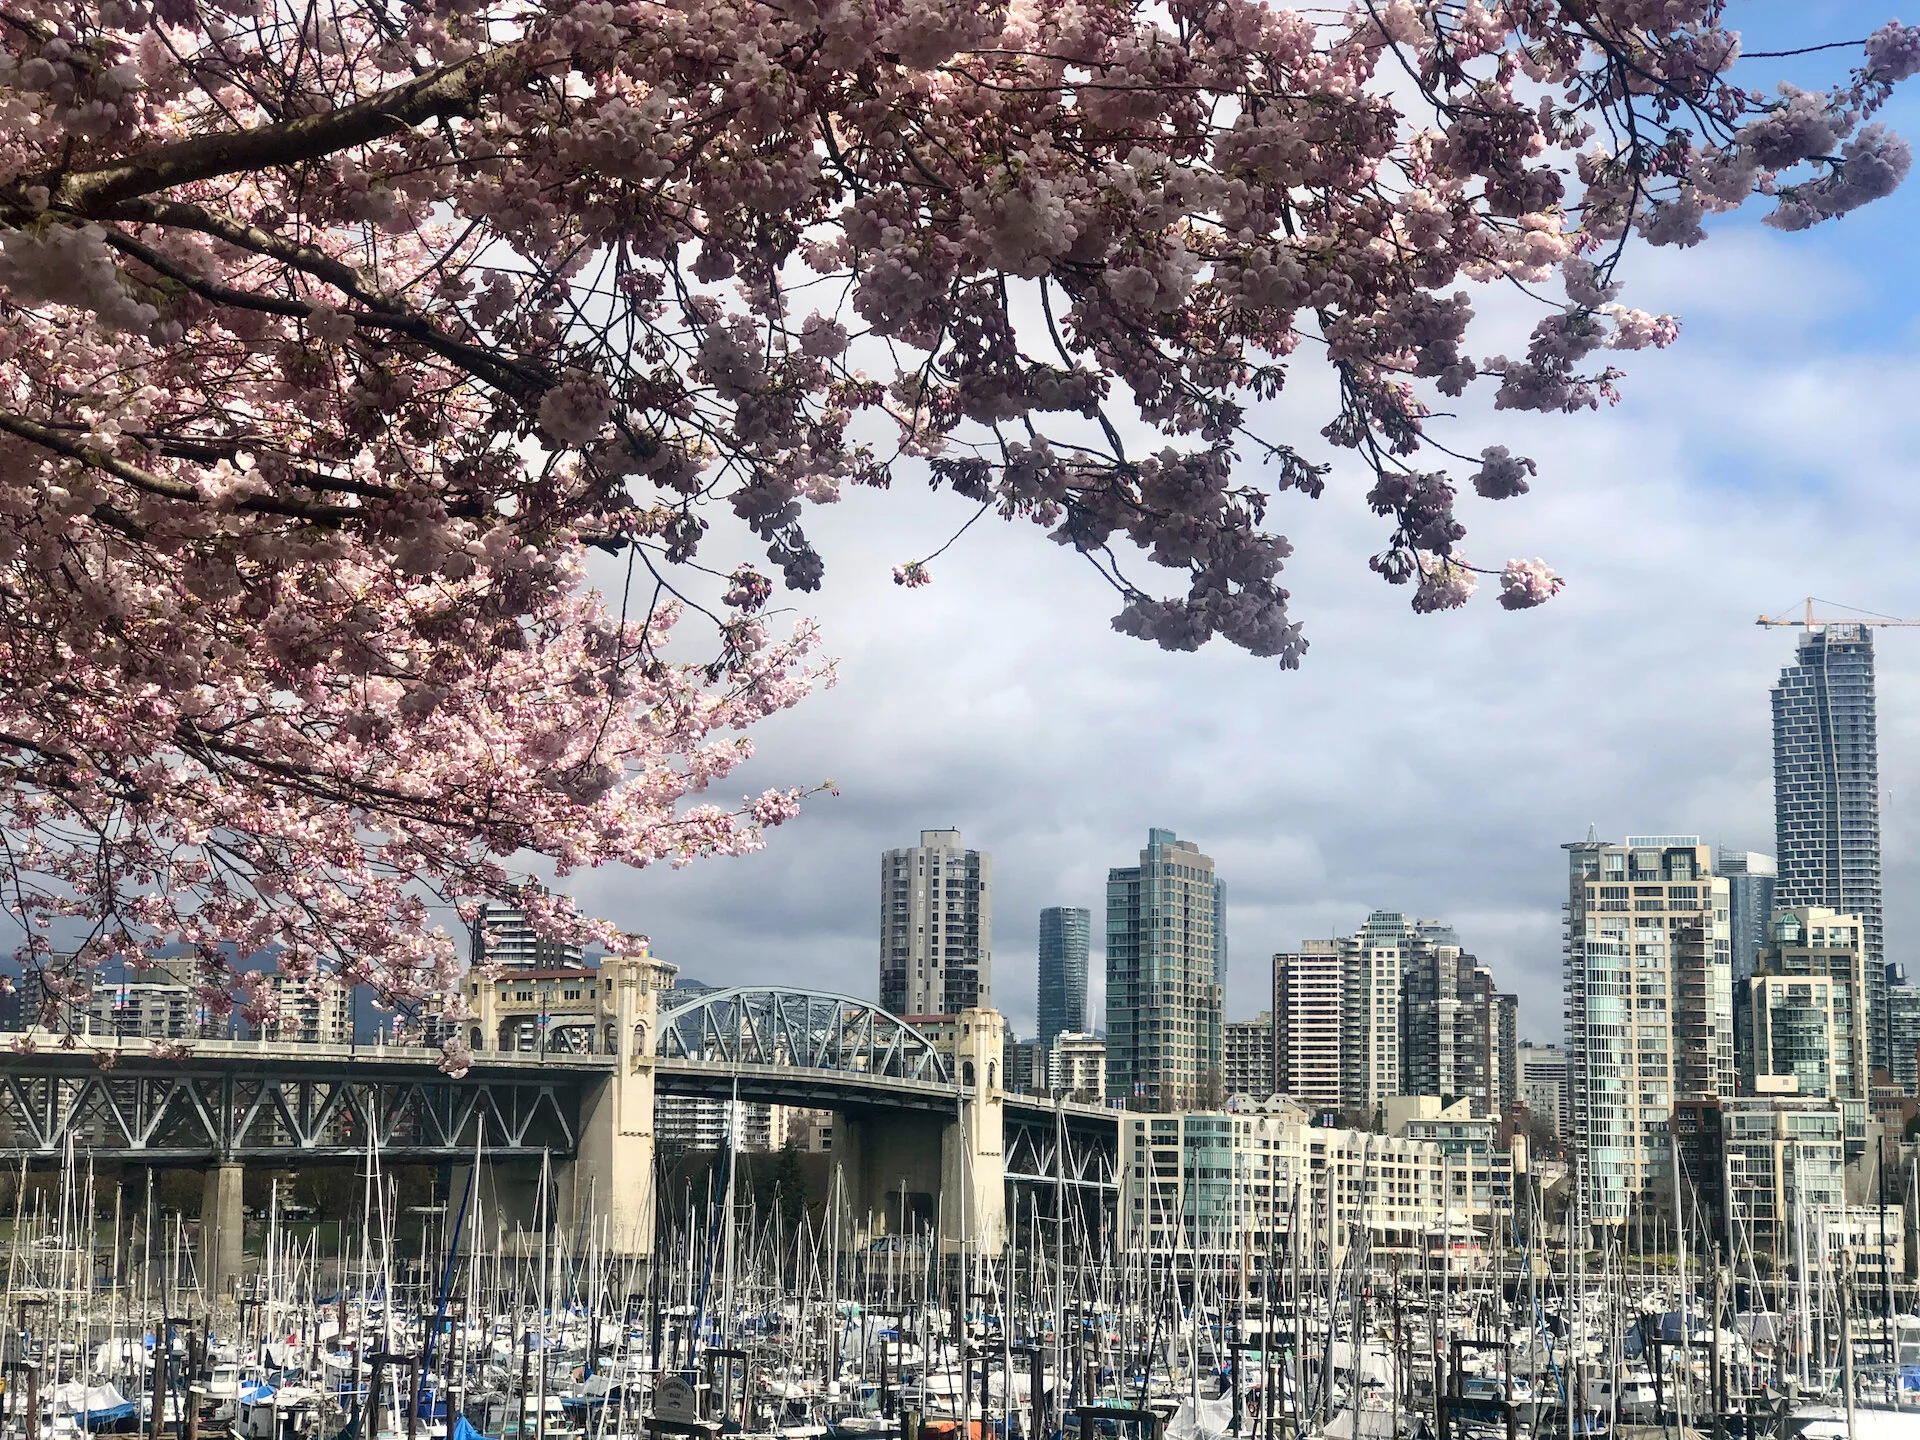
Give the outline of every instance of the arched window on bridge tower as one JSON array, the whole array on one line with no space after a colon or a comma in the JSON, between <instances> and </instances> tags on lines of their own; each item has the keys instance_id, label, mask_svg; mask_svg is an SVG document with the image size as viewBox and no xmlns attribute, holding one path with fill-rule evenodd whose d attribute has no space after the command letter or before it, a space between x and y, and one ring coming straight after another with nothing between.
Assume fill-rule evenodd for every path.
<instances>
[{"instance_id":1,"label":"arched window on bridge tower","mask_svg":"<svg viewBox=\"0 0 1920 1440\"><path fill-rule=\"evenodd\" d=\"M970 1060L963 1062L963 1084L970 1089L975 1085L975 1074L974 1063Z\"/></svg>"},{"instance_id":2,"label":"arched window on bridge tower","mask_svg":"<svg viewBox=\"0 0 1920 1440\"><path fill-rule=\"evenodd\" d=\"M997 1062L990 1060L987 1067L987 1084L990 1091L996 1084L996 1070Z\"/></svg>"}]
</instances>

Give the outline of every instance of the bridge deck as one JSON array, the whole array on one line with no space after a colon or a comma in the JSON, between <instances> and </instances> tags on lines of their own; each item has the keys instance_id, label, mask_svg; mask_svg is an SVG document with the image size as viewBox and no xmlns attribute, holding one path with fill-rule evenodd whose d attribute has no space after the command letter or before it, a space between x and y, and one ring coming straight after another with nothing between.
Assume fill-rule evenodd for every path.
<instances>
[{"instance_id":1,"label":"bridge deck","mask_svg":"<svg viewBox=\"0 0 1920 1440\"><path fill-rule=\"evenodd\" d=\"M372 1141L393 1159L449 1159L470 1155L479 1140L494 1157L574 1153L584 1089L616 1075L617 1058L603 1054L482 1051L460 1078L441 1073L437 1048L196 1039L179 1059L156 1055L146 1040L30 1034L33 1051L0 1052L0 1159L52 1158L71 1141L79 1151L149 1163L198 1163L218 1157L283 1163L359 1156ZM850 1112L893 1109L946 1118L956 1116L964 1093L953 1082L841 1069L660 1057L651 1062L656 1095L750 1101ZM1116 1113L1096 1107L1025 1096L1007 1096L1004 1115L1022 1174L1057 1174L1049 1147L1057 1131L1067 1131L1073 1148L1117 1149Z\"/></svg>"}]
</instances>

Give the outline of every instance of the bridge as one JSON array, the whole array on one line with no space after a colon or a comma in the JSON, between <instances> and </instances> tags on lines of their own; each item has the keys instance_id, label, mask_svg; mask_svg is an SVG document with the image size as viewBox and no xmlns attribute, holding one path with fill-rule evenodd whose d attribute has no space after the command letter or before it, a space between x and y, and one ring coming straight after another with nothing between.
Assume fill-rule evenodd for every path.
<instances>
[{"instance_id":1,"label":"bridge","mask_svg":"<svg viewBox=\"0 0 1920 1440\"><path fill-rule=\"evenodd\" d=\"M186 1058L159 1058L146 1040L40 1034L31 1052L0 1055L0 1160L48 1163L71 1153L141 1166L204 1166L203 1231L219 1238L206 1266L216 1291L240 1269L240 1180L247 1164L285 1166L364 1159L468 1165L478 1152L493 1167L555 1162L559 1213L604 1218L613 1253L649 1254L655 1224L655 1100L664 1095L817 1108L835 1113L832 1160L853 1224L863 1220L878 1235L906 1223L941 1228L941 1248L996 1252L1006 1245L1008 1206L1030 1191L1049 1209L1068 1202L1106 1209L1118 1200L1118 1121L1112 1111L1006 1093L1000 1072L1004 1025L997 1011L973 1010L916 1025L857 998L773 986L676 993L671 966L646 958L604 961L598 972L555 972L547 983L523 973L470 981L472 1067L458 1077L441 1072L438 1048L193 1040Z\"/></svg>"}]
</instances>

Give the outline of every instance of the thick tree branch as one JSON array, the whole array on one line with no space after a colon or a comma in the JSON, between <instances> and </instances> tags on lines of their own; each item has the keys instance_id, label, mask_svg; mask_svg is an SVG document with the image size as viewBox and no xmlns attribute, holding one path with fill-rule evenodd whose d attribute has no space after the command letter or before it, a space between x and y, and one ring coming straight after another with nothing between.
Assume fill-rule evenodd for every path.
<instances>
[{"instance_id":1,"label":"thick tree branch","mask_svg":"<svg viewBox=\"0 0 1920 1440\"><path fill-rule=\"evenodd\" d=\"M211 504L198 487L182 480L143 469L42 424L12 414L0 413L0 430L111 475L145 493L163 499L203 505ZM236 511L279 515L321 525L364 520L366 512L357 508L314 504L270 496L251 495L234 503Z\"/></svg>"},{"instance_id":2,"label":"thick tree branch","mask_svg":"<svg viewBox=\"0 0 1920 1440\"><path fill-rule=\"evenodd\" d=\"M136 200L117 205L106 218L198 231L250 252L271 258L317 278L366 308L351 312L356 323L394 330L422 343L486 383L522 399L542 393L552 381L541 369L450 337L428 319L369 292L355 269L312 247L214 213L199 205L176 202ZM231 290L215 295L212 288L121 232L108 230L106 242L216 301L302 317L312 314L312 306L304 302L266 299Z\"/></svg>"},{"instance_id":3,"label":"thick tree branch","mask_svg":"<svg viewBox=\"0 0 1920 1440\"><path fill-rule=\"evenodd\" d=\"M48 172L20 180L8 189L22 195L33 185L46 185L52 206L92 218L103 218L120 202L219 176L303 163L377 140L433 118L473 114L482 95L493 94L534 69L535 44L530 38L447 66L340 109L252 129L197 136L132 155L113 165L72 173Z\"/></svg>"}]
</instances>

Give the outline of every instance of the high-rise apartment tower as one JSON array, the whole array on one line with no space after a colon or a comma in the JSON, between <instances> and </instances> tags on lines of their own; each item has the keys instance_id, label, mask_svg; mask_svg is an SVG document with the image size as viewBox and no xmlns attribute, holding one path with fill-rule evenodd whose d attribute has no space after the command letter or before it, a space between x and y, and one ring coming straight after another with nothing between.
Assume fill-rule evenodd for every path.
<instances>
[{"instance_id":1,"label":"high-rise apartment tower","mask_svg":"<svg viewBox=\"0 0 1920 1440\"><path fill-rule=\"evenodd\" d=\"M1865 625L1834 623L1808 628L1799 641L1794 664L1785 667L1772 691L1778 881L1774 904L1779 907L1820 906L1860 918L1864 931L1872 1064L1885 1067L1890 1061L1886 1017L1874 665L1871 632Z\"/></svg>"},{"instance_id":2,"label":"high-rise apartment tower","mask_svg":"<svg viewBox=\"0 0 1920 1440\"><path fill-rule=\"evenodd\" d=\"M584 968L584 953L581 946L538 935L521 910L492 902L486 902L481 905L470 932L470 958L475 965L489 964L518 969Z\"/></svg>"},{"instance_id":3,"label":"high-rise apartment tower","mask_svg":"<svg viewBox=\"0 0 1920 1440\"><path fill-rule=\"evenodd\" d=\"M1495 993L1494 1040L1495 1075L1493 1079L1496 1114L1504 1114L1520 1097L1519 1036L1519 1003L1517 994Z\"/></svg>"},{"instance_id":4,"label":"high-rise apartment tower","mask_svg":"<svg viewBox=\"0 0 1920 1440\"><path fill-rule=\"evenodd\" d=\"M1568 1093L1571 1135L1580 1157L1579 1216L1589 1225L1618 1225L1646 1195L1649 1178L1664 1166L1674 1102L1736 1093L1727 883L1711 870L1711 851L1694 836L1643 836L1621 844L1592 839L1567 845L1570 881L1566 946Z\"/></svg>"},{"instance_id":5,"label":"high-rise apartment tower","mask_svg":"<svg viewBox=\"0 0 1920 1440\"><path fill-rule=\"evenodd\" d=\"M1517 1064L1521 1099L1532 1112L1550 1122L1556 1135L1563 1139L1567 1137L1566 1114L1567 1062L1564 1050L1557 1047L1536 1046L1522 1042L1517 1048Z\"/></svg>"},{"instance_id":6,"label":"high-rise apartment tower","mask_svg":"<svg viewBox=\"0 0 1920 1440\"><path fill-rule=\"evenodd\" d=\"M1056 1035L1065 1032L1081 1033L1088 1031L1087 998L1091 919L1088 909L1072 907L1050 907L1040 913L1038 945L1038 1042L1048 1046Z\"/></svg>"},{"instance_id":7,"label":"high-rise apartment tower","mask_svg":"<svg viewBox=\"0 0 1920 1440\"><path fill-rule=\"evenodd\" d=\"M1920 1086L1920 990L1904 984L1889 985L1887 993L1891 1072L1894 1083L1907 1095L1913 1095Z\"/></svg>"},{"instance_id":8,"label":"high-rise apartment tower","mask_svg":"<svg viewBox=\"0 0 1920 1440\"><path fill-rule=\"evenodd\" d=\"M880 988L882 1007L899 1015L950 1015L971 1007L991 1007L991 854L965 848L958 830L922 830L919 846L884 852L881 863Z\"/></svg>"},{"instance_id":9,"label":"high-rise apartment tower","mask_svg":"<svg viewBox=\"0 0 1920 1440\"><path fill-rule=\"evenodd\" d=\"M1401 972L1401 1074L1395 1093L1469 1099L1474 1116L1487 1117L1499 1104L1498 1049L1498 1004L1490 973L1455 945L1431 945L1416 937L1409 940Z\"/></svg>"},{"instance_id":10,"label":"high-rise apartment tower","mask_svg":"<svg viewBox=\"0 0 1920 1440\"><path fill-rule=\"evenodd\" d=\"M1227 1096L1243 1095L1259 1100L1276 1093L1275 1079L1274 1021L1271 1012L1263 1012L1251 1021L1226 1023L1223 1028L1223 1059L1224 1091Z\"/></svg>"},{"instance_id":11,"label":"high-rise apartment tower","mask_svg":"<svg viewBox=\"0 0 1920 1440\"><path fill-rule=\"evenodd\" d=\"M1859 917L1838 915L1824 906L1781 908L1772 920L1768 944L1747 984L1752 1043L1751 1092L1759 1092L1758 1077L1794 1077L1796 1094L1841 1101L1850 1155L1864 1150L1870 1081L1867 1007L1868 979L1861 952L1863 926Z\"/></svg>"},{"instance_id":12,"label":"high-rise apartment tower","mask_svg":"<svg viewBox=\"0 0 1920 1440\"><path fill-rule=\"evenodd\" d=\"M1404 965L1419 933L1399 912L1373 911L1357 934L1339 941L1343 964L1343 997L1341 1023L1342 1105L1371 1113L1384 1098L1402 1093L1401 1016Z\"/></svg>"},{"instance_id":13,"label":"high-rise apartment tower","mask_svg":"<svg viewBox=\"0 0 1920 1440\"><path fill-rule=\"evenodd\" d=\"M1343 960L1338 940L1306 941L1298 952L1273 955L1274 1088L1278 1092L1292 1097L1309 1110L1338 1109L1341 1104L1341 1038L1344 997Z\"/></svg>"},{"instance_id":14,"label":"high-rise apartment tower","mask_svg":"<svg viewBox=\"0 0 1920 1440\"><path fill-rule=\"evenodd\" d=\"M1224 890L1210 858L1169 830L1151 829L1137 865L1109 870L1106 926L1107 1096L1137 1109L1186 1110L1218 1103L1223 1082L1222 1005L1225 956Z\"/></svg>"}]
</instances>

